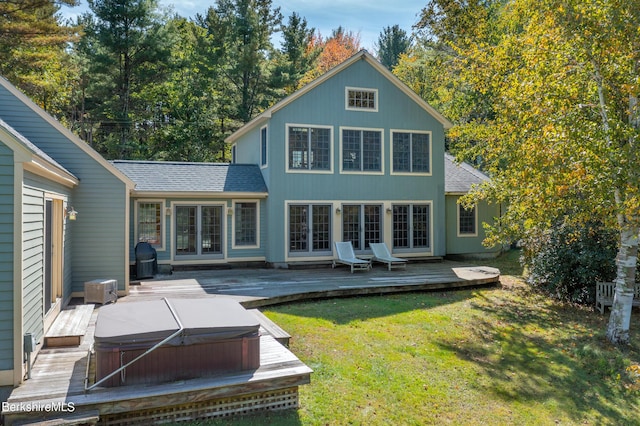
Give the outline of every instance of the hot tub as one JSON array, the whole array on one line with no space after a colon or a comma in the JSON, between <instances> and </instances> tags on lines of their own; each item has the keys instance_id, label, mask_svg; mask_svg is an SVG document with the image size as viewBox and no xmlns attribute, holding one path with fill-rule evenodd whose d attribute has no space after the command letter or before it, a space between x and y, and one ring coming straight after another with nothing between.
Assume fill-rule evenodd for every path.
<instances>
[{"instance_id":1,"label":"hot tub","mask_svg":"<svg viewBox=\"0 0 640 426\"><path fill-rule=\"evenodd\" d=\"M259 323L253 314L247 311L236 301L224 298L202 298L198 299L166 299L150 301L118 303L100 308L96 323L94 345L96 357L96 381L100 380L173 335L169 340L117 374L103 382L100 386L115 386L135 384L151 384L193 378L220 373L256 369L260 363Z\"/></svg>"}]
</instances>

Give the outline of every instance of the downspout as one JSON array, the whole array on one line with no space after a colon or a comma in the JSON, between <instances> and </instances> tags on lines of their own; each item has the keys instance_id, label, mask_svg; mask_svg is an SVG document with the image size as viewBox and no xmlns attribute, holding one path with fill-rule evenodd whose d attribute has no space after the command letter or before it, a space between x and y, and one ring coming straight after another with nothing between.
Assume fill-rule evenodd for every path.
<instances>
[{"instance_id":1,"label":"downspout","mask_svg":"<svg viewBox=\"0 0 640 426\"><path fill-rule=\"evenodd\" d=\"M89 391L98 386L107 380L126 369L128 367L152 352L171 340L179 335L183 332L184 328L178 316L173 308L167 298L163 298L169 309L174 318L178 324L179 328L178 330L155 345L131 361L104 377L100 380L91 386L87 387L88 381L88 368L87 371L87 376L85 379L85 392Z\"/></svg>"}]
</instances>

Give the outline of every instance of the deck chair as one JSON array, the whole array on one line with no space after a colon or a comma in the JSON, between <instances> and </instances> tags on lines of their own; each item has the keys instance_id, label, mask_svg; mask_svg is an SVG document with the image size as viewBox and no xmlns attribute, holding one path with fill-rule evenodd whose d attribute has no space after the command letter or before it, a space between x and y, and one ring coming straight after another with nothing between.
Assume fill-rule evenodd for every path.
<instances>
[{"instance_id":1,"label":"deck chair","mask_svg":"<svg viewBox=\"0 0 640 426\"><path fill-rule=\"evenodd\" d=\"M367 270L371 269L371 264L369 261L360 259L356 257L351 242L347 241L348 242L335 242L336 253L338 258L333 260L332 267L335 268L336 264L339 263L349 265L351 269L351 273L353 273L354 269Z\"/></svg>"},{"instance_id":2,"label":"deck chair","mask_svg":"<svg viewBox=\"0 0 640 426\"><path fill-rule=\"evenodd\" d=\"M406 267L407 259L393 257L390 253L385 243L370 243L369 245L373 252L373 256L372 260L375 261L387 264L389 272L393 266L399 266Z\"/></svg>"}]
</instances>

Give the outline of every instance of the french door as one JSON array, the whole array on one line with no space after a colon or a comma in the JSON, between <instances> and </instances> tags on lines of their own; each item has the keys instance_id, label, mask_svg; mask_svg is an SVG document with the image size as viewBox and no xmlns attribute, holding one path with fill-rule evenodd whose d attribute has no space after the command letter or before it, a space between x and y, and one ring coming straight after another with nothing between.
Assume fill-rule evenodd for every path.
<instances>
[{"instance_id":1,"label":"french door","mask_svg":"<svg viewBox=\"0 0 640 426\"><path fill-rule=\"evenodd\" d=\"M191 205L175 206L175 258L206 257L221 257L223 254L223 206Z\"/></svg>"}]
</instances>

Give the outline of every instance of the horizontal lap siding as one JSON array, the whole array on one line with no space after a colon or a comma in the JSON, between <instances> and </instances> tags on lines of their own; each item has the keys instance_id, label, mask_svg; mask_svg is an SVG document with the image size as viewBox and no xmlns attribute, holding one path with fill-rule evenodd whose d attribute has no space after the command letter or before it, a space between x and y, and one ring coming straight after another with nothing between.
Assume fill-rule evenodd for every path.
<instances>
[{"instance_id":1,"label":"horizontal lap siding","mask_svg":"<svg viewBox=\"0 0 640 426\"><path fill-rule=\"evenodd\" d=\"M13 370L13 301L14 297L13 290L13 262L14 220L13 213L14 191L14 175L13 152L6 146L0 143L0 269L0 370Z\"/></svg>"},{"instance_id":2,"label":"horizontal lap siding","mask_svg":"<svg viewBox=\"0 0 640 426\"><path fill-rule=\"evenodd\" d=\"M70 192L69 204L79 213L76 221L66 221L65 229L66 237L64 295L66 299L73 291L80 292L84 290L84 282L99 278L112 278L118 280L120 290L124 289L128 263L124 256L128 245L126 223L126 207L127 187L105 164L98 161L76 145L64 134L34 112L5 89L0 86L0 117L72 173L80 180L80 184Z\"/></svg>"},{"instance_id":3,"label":"horizontal lap siding","mask_svg":"<svg viewBox=\"0 0 640 426\"><path fill-rule=\"evenodd\" d=\"M23 191L23 307L23 321L25 333L33 333L38 342L43 336L43 321L44 315L43 311L44 295L44 193L38 189L24 186Z\"/></svg>"}]
</instances>

